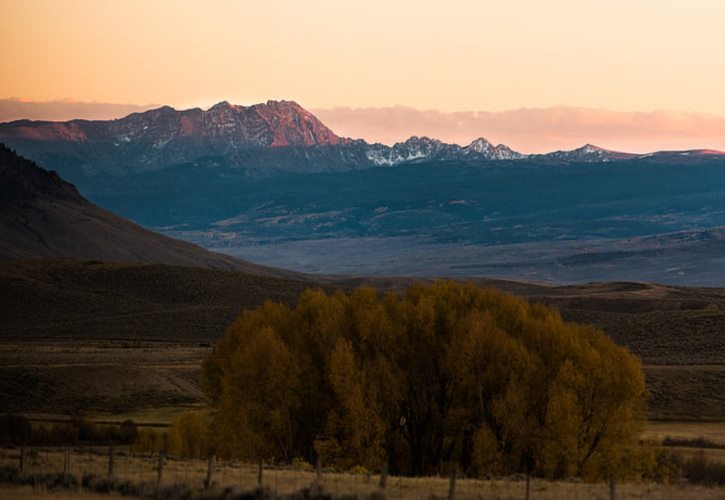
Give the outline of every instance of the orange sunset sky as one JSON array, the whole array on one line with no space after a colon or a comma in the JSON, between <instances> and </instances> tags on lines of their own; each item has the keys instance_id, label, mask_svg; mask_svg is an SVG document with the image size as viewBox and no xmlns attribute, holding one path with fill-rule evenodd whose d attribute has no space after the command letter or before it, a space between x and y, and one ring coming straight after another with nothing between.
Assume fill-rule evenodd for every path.
<instances>
[{"instance_id":1,"label":"orange sunset sky","mask_svg":"<svg viewBox=\"0 0 725 500\"><path fill-rule=\"evenodd\" d=\"M210 105L222 100L244 105L274 99L291 99L312 110L338 134L392 143L414 133L462 143L482 135L527 153L573 147L590 141L605 147L639 152L673 148L725 148L725 3L721 0L644 0L376 1L190 1L0 0L0 120L31 118L115 117L151 105L167 104L179 108Z\"/></svg>"}]
</instances>

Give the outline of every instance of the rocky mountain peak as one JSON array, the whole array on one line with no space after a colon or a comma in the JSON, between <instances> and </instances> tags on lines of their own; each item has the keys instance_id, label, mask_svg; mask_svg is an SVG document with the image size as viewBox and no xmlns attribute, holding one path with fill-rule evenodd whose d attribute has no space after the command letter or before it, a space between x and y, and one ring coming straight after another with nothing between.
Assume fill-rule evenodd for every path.
<instances>
[{"instance_id":1,"label":"rocky mountain peak","mask_svg":"<svg viewBox=\"0 0 725 500\"><path fill-rule=\"evenodd\" d=\"M470 143L465 149L479 153L487 152L493 149L493 144L483 137L479 137Z\"/></svg>"},{"instance_id":2,"label":"rocky mountain peak","mask_svg":"<svg viewBox=\"0 0 725 500\"><path fill-rule=\"evenodd\" d=\"M604 152L605 152L609 151L605 149L597 146L590 143L586 144L577 150L583 152L581 153L594 154Z\"/></svg>"},{"instance_id":3,"label":"rocky mountain peak","mask_svg":"<svg viewBox=\"0 0 725 500\"><path fill-rule=\"evenodd\" d=\"M615 151L605 149L589 143L576 149L568 151L558 151L551 153L537 156L550 159L572 161L595 162L607 162L613 160L617 160L628 159L636 157L637 155Z\"/></svg>"},{"instance_id":4,"label":"rocky mountain peak","mask_svg":"<svg viewBox=\"0 0 725 500\"><path fill-rule=\"evenodd\" d=\"M215 104L208 109L207 112L215 112L222 111L237 110L240 106L233 105L225 100Z\"/></svg>"}]
</instances>

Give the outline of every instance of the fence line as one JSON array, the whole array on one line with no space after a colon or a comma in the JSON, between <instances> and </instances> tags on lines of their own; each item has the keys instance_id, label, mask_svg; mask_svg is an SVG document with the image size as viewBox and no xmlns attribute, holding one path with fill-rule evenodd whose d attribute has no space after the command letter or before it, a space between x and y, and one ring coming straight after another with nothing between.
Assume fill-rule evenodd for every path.
<instances>
[{"instance_id":1,"label":"fence line","mask_svg":"<svg viewBox=\"0 0 725 500\"><path fill-rule=\"evenodd\" d=\"M307 488L332 494L376 495L380 498L394 498L405 493L419 492L419 496L455 499L463 498L497 496L500 485L505 483L512 493L505 496L528 498L536 497L532 477L526 475L517 480L471 480L460 476L459 468L451 467L449 477L407 478L390 478L387 463L381 464L379 478L369 473L355 474L342 472L328 473L319 459L315 465L296 469L265 464L261 460L255 464L219 461L211 454L205 460L183 459L163 453L156 454L134 453L131 447L114 446L101 447L36 447L22 446L12 449L0 449L0 464L16 466L20 474L30 476L42 474L75 475L80 479L87 476L117 481L130 481L135 484L167 486L182 484L198 491L233 486L249 491L261 486L280 494L297 492ZM627 496L627 487L620 493L615 482L599 483L597 497L615 500L619 494ZM576 496L592 496L585 494Z\"/></svg>"}]
</instances>

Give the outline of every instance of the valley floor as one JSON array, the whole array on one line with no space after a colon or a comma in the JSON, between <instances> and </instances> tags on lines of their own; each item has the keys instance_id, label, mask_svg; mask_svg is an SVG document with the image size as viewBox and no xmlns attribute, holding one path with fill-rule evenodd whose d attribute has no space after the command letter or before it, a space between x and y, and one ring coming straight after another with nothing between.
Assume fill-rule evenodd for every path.
<instances>
[{"instance_id":1,"label":"valley floor","mask_svg":"<svg viewBox=\"0 0 725 500\"><path fill-rule=\"evenodd\" d=\"M481 276L555 284L582 283L597 281L640 281L692 286L721 286L725 281L723 250L725 243L725 231L717 229L622 239L589 239L538 241L508 244L483 244L472 242L440 242L431 237L412 236L305 239L256 244L243 240L237 243L226 234L210 239L214 231L182 232L167 232L173 237L186 239L216 251L256 263L315 274L428 277L462 277Z\"/></svg>"}]
</instances>

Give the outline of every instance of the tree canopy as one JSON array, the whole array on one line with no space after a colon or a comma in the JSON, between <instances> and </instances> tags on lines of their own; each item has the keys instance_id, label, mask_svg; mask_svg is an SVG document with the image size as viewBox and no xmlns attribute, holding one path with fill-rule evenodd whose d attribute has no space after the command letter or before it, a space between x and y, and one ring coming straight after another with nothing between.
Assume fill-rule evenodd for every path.
<instances>
[{"instance_id":1,"label":"tree canopy","mask_svg":"<svg viewBox=\"0 0 725 500\"><path fill-rule=\"evenodd\" d=\"M270 302L240 315L203 363L205 387L214 411L212 427L217 451L222 456L287 462L297 458L345 467L362 466L372 470L387 462L392 473L415 475L437 473L453 464L472 474L526 472L552 478L576 475L588 477L616 476L625 468L643 422L646 394L640 361L595 328L564 322L556 311L491 289L440 280L431 285L413 285L403 294L379 295L370 287L328 295L316 289L303 292L294 308Z\"/></svg>"}]
</instances>

